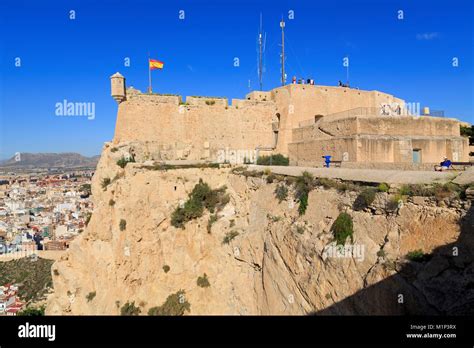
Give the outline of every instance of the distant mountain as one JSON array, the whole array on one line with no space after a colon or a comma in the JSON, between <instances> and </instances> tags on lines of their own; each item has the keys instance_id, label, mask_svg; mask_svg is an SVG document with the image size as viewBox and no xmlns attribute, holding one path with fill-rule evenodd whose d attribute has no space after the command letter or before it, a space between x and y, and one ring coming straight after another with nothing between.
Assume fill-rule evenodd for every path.
<instances>
[{"instance_id":1,"label":"distant mountain","mask_svg":"<svg viewBox=\"0 0 474 348\"><path fill-rule=\"evenodd\" d=\"M59 168L94 167L97 165L100 156L86 157L78 153L20 153L19 156L14 156L9 159L0 161L0 167L17 168Z\"/></svg>"}]
</instances>

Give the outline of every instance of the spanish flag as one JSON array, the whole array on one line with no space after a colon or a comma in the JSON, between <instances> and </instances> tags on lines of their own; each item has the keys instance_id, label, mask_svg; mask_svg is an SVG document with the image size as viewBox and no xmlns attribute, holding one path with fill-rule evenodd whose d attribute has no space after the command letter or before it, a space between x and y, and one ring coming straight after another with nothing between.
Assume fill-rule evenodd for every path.
<instances>
[{"instance_id":1,"label":"spanish flag","mask_svg":"<svg viewBox=\"0 0 474 348\"><path fill-rule=\"evenodd\" d=\"M149 59L149 68L150 70L159 69L163 69L164 63L160 61L152 59Z\"/></svg>"}]
</instances>

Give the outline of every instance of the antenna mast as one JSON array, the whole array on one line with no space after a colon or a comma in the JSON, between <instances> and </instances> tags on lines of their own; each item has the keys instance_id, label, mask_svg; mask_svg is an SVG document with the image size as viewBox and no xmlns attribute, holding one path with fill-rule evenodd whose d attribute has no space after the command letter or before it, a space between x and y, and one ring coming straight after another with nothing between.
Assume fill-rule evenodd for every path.
<instances>
[{"instance_id":1,"label":"antenna mast","mask_svg":"<svg viewBox=\"0 0 474 348\"><path fill-rule=\"evenodd\" d=\"M264 44L264 39L262 31L262 13L260 13L260 26L258 39L259 49L259 60L258 65L259 63L258 73L259 81L259 85L261 92L263 89L263 54L265 49Z\"/></svg>"},{"instance_id":2,"label":"antenna mast","mask_svg":"<svg viewBox=\"0 0 474 348\"><path fill-rule=\"evenodd\" d=\"M282 86L284 86L286 81L285 74L285 59L284 40L284 31L285 23L282 16L282 19L280 23L280 25L282 32L282 43L281 62L282 67L281 70L282 74L281 79Z\"/></svg>"}]
</instances>

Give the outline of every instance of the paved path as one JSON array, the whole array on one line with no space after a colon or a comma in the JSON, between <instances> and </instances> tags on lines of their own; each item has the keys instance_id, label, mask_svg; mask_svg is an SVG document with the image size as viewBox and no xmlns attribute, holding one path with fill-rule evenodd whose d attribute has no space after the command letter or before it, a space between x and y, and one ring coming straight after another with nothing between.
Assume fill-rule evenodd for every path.
<instances>
[{"instance_id":1,"label":"paved path","mask_svg":"<svg viewBox=\"0 0 474 348\"><path fill-rule=\"evenodd\" d=\"M425 171L382 170L380 169L360 169L338 168L321 168L307 167L285 166L271 166L249 165L249 170L257 170L261 171L267 168L271 170L273 173L294 176L299 176L305 171L309 172L316 177L368 182L379 183L384 182L390 184L416 184L437 182L441 183L450 181L461 173L453 171L447 172Z\"/></svg>"}]
</instances>

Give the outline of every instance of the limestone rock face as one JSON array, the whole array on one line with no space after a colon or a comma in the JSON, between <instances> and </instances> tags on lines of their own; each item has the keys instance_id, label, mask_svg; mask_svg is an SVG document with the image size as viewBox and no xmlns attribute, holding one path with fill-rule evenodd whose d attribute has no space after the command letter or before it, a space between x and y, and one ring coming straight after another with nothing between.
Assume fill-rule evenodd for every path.
<instances>
[{"instance_id":1,"label":"limestone rock face","mask_svg":"<svg viewBox=\"0 0 474 348\"><path fill-rule=\"evenodd\" d=\"M310 192L307 212L301 217L298 213L298 204L294 201L291 188L287 199L279 203L274 194L277 183L268 184L264 179L233 174L230 169L191 169L153 170L138 163L128 163L123 170L115 163L125 149L112 150L106 145L93 180L93 193L95 209L86 231L72 243L66 255L53 265L54 293L48 301L47 314L118 314L126 302L134 302L145 315L149 308L163 304L168 296L182 289L191 307L189 314L308 314L326 311L330 314L372 314L439 313L449 311L451 303L438 292L447 291L440 283L455 282L449 275L450 265L456 261L439 255L426 263L401 262L407 252L420 249L427 253L457 240L461 231L459 220L467 211L405 203L395 214L375 214L370 211L352 211L351 207L356 195L318 188ZM220 212L209 233L207 227L210 215L208 211L200 218L187 222L184 229L172 227L170 220L171 213L184 201L201 178L213 188L225 186L231 200ZM346 242L352 252L341 257L334 246L331 227L341 210L352 215L354 226L353 242ZM196 279L206 273L210 287L198 287ZM223 243L226 234L233 231L239 234L227 244ZM364 291L375 286L381 290L364 296ZM404 293L404 305L397 302L399 292ZM91 291L97 293L90 302L86 297ZM101 185L107 177L112 181L109 185ZM169 266L169 272L162 270L165 265ZM121 220L125 220L125 228L121 228Z\"/></svg>"}]
</instances>

